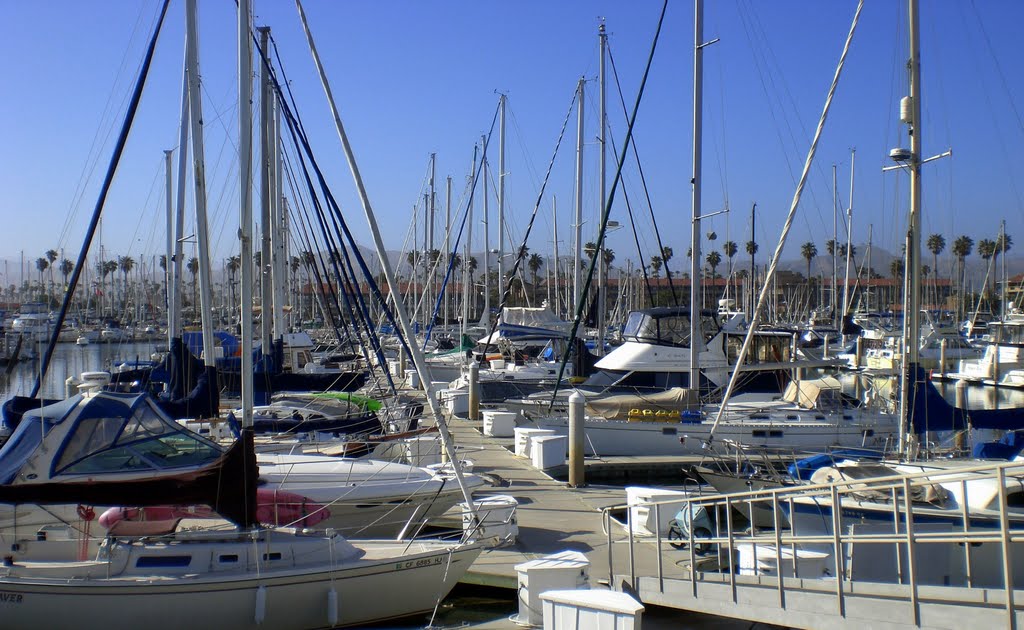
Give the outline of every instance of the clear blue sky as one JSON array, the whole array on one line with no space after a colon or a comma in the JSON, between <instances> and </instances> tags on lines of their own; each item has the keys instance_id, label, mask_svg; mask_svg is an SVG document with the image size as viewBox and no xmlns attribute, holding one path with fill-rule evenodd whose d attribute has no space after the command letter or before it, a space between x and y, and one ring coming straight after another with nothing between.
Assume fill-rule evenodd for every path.
<instances>
[{"instance_id":1,"label":"clear blue sky","mask_svg":"<svg viewBox=\"0 0 1024 630\"><path fill-rule=\"evenodd\" d=\"M430 152L437 152L439 201L444 202L443 177L453 176L456 204L462 197L474 144L489 125L500 89L509 96L507 221L519 241L579 76L588 77L584 239L592 239L597 211L597 25L603 16L627 105L632 106L662 2L552 1L346 2L306 0L305 7L389 249L401 249L422 190ZM0 0L0 54L5 61L4 98L0 100L2 244L11 282L21 251L30 262L53 247L75 258L159 4L156 0L87 2ZM763 255L775 245L856 5L852 0L721 0L706 5L705 37L722 39L705 51L704 211L730 207L733 213L707 221L706 230L742 244L750 238L749 206L758 203L757 235ZM952 148L955 156L925 166L924 232L994 239L1001 218L1024 250L1024 69L1023 2L1012 0L924 0L922 18L925 155ZM910 145L898 120L898 100L906 91L905 3L890 0L867 3L787 251L796 260L801 242L813 240L822 254L832 233L832 164L837 164L841 205L849 203L850 148L857 148L853 241L864 244L871 223L876 246L898 253L904 229L907 183L904 175L880 172L891 147ZM133 132L104 215L102 243L108 257L127 254L139 259L163 252L163 150L177 145L185 3L174 0ZM689 244L693 6L688 0L672 0L634 133L663 240L677 251L673 267L682 267ZM211 238L220 261L234 251L238 212L234 3L229 0L202 0L200 14ZM317 153L357 237L368 246L371 240L291 1L255 1L255 24L271 26ZM551 196L557 196L562 253L567 253L572 204L575 118L571 119L530 247L545 256L551 249ZM629 158L623 183L635 210L645 260L657 251L636 164ZM610 132L620 147L626 126L614 83L608 93ZM639 257L627 229L609 237L618 262ZM626 207L619 196L611 217L626 226ZM497 174L497 142L489 159Z\"/></svg>"}]
</instances>

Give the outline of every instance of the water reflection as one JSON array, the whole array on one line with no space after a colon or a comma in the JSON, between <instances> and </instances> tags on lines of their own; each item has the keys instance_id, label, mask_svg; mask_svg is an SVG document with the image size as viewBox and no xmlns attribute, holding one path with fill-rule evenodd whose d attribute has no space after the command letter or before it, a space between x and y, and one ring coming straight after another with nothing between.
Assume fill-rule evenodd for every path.
<instances>
[{"instance_id":1,"label":"water reflection","mask_svg":"<svg viewBox=\"0 0 1024 630\"><path fill-rule=\"evenodd\" d=\"M82 346L71 343L59 343L54 352L49 369L41 387L40 396L48 398L64 398L65 382L69 376L77 376L86 371L108 370L121 361L149 360L151 356L165 345L155 342L140 342L138 343L106 344L93 344ZM41 361L35 360L18 363L9 372L0 370L0 400L5 400L15 395L29 395L37 378Z\"/></svg>"}]
</instances>

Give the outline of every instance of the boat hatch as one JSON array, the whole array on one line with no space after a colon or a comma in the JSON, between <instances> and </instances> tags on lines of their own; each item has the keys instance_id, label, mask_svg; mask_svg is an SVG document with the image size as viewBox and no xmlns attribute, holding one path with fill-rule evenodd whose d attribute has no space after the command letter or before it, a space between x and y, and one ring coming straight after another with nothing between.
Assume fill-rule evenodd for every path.
<instances>
[{"instance_id":1,"label":"boat hatch","mask_svg":"<svg viewBox=\"0 0 1024 630\"><path fill-rule=\"evenodd\" d=\"M677 435L677 429L675 428L665 427L663 428L662 429L662 434L665 435Z\"/></svg>"}]
</instances>

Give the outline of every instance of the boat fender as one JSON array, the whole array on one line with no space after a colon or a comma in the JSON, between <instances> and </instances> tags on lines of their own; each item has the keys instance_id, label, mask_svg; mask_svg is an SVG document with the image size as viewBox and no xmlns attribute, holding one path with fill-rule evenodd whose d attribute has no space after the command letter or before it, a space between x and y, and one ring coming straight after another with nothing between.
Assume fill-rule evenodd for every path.
<instances>
[{"instance_id":1,"label":"boat fender","mask_svg":"<svg viewBox=\"0 0 1024 630\"><path fill-rule=\"evenodd\" d=\"M254 621L258 625L264 622L266 610L266 585L260 585L257 589L256 593Z\"/></svg>"},{"instance_id":2,"label":"boat fender","mask_svg":"<svg viewBox=\"0 0 1024 630\"><path fill-rule=\"evenodd\" d=\"M338 621L338 613L337 594L336 589L332 588L327 591L327 617L329 626L333 627L337 625Z\"/></svg>"}]
</instances>

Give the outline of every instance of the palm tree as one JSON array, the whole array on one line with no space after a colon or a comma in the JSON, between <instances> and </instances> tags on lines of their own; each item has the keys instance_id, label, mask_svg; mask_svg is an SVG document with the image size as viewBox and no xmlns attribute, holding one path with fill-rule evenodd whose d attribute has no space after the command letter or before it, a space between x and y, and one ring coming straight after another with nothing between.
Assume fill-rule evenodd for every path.
<instances>
[{"instance_id":1,"label":"palm tree","mask_svg":"<svg viewBox=\"0 0 1024 630\"><path fill-rule=\"evenodd\" d=\"M927 249L933 254L933 264L932 268L936 270L938 269L937 260L937 256L943 252L946 246L946 239L940 234L932 234L927 238L926 245Z\"/></svg>"},{"instance_id":2,"label":"palm tree","mask_svg":"<svg viewBox=\"0 0 1024 630\"><path fill-rule=\"evenodd\" d=\"M977 250L978 248L978 254L985 260L987 265L989 260L994 258L996 254L996 249L997 245L995 241L988 239L983 239L978 242ZM985 291L988 292L988 282L986 282Z\"/></svg>"},{"instance_id":3,"label":"palm tree","mask_svg":"<svg viewBox=\"0 0 1024 630\"><path fill-rule=\"evenodd\" d=\"M46 251L44 255L47 259L49 264L50 288L50 292L52 296L53 290L53 272L55 267L54 263L58 258L59 255L57 251L52 249Z\"/></svg>"},{"instance_id":4,"label":"palm tree","mask_svg":"<svg viewBox=\"0 0 1024 630\"><path fill-rule=\"evenodd\" d=\"M124 276L122 288L122 309L126 308L128 288L128 275L135 265L135 261L129 256L118 257L117 264Z\"/></svg>"},{"instance_id":5,"label":"palm tree","mask_svg":"<svg viewBox=\"0 0 1024 630\"><path fill-rule=\"evenodd\" d=\"M729 277L731 278L733 274L733 258L738 252L738 246L734 241L728 240L723 245L723 251L728 259L729 267Z\"/></svg>"},{"instance_id":6,"label":"palm tree","mask_svg":"<svg viewBox=\"0 0 1024 630\"><path fill-rule=\"evenodd\" d=\"M890 264L890 274L894 280L898 283L901 278L903 277L905 269L905 264L903 258L893 258Z\"/></svg>"},{"instance_id":7,"label":"palm tree","mask_svg":"<svg viewBox=\"0 0 1024 630\"><path fill-rule=\"evenodd\" d=\"M722 257L716 250L713 250L707 254L706 261L711 268L711 277L712 283L717 276L717 266L721 263Z\"/></svg>"},{"instance_id":8,"label":"palm tree","mask_svg":"<svg viewBox=\"0 0 1024 630\"><path fill-rule=\"evenodd\" d=\"M815 244L813 242L807 241L801 247L801 256L806 260L807 266L807 272L806 276L809 282L811 279L811 261L819 254ZM829 241L830 244L834 245L834 241Z\"/></svg>"},{"instance_id":9,"label":"palm tree","mask_svg":"<svg viewBox=\"0 0 1024 630\"><path fill-rule=\"evenodd\" d=\"M527 262L527 266L532 276L533 292L533 298L535 302L537 298L538 273L541 267L543 266L544 262L543 258L539 254L535 253L531 254Z\"/></svg>"},{"instance_id":10,"label":"palm tree","mask_svg":"<svg viewBox=\"0 0 1024 630\"><path fill-rule=\"evenodd\" d=\"M39 278L40 292L48 303L49 301L45 294L45 287L43 279L43 272L51 265L46 257L39 257L35 262L37 269L39 272Z\"/></svg>"},{"instance_id":11,"label":"palm tree","mask_svg":"<svg viewBox=\"0 0 1024 630\"><path fill-rule=\"evenodd\" d=\"M937 298L937 287L938 269L937 258L944 250L946 246L946 241L942 234L930 234L926 241L926 247L933 255L933 263L932 268L935 272L935 276L933 280L933 291Z\"/></svg>"},{"instance_id":12,"label":"palm tree","mask_svg":"<svg viewBox=\"0 0 1024 630\"><path fill-rule=\"evenodd\" d=\"M958 263L958 269L957 280L959 284L959 302L962 309L965 303L964 300L965 274L965 263L966 257L972 253L974 242L971 238L965 235L962 235L953 241L952 252Z\"/></svg>"},{"instance_id":13,"label":"palm tree","mask_svg":"<svg viewBox=\"0 0 1024 630\"><path fill-rule=\"evenodd\" d=\"M1007 233L1001 233L995 242L995 249L994 254L997 258L1001 254L1003 254L1011 248L1012 244L1012 238Z\"/></svg>"},{"instance_id":14,"label":"palm tree","mask_svg":"<svg viewBox=\"0 0 1024 630\"><path fill-rule=\"evenodd\" d=\"M660 278L660 271L663 264L663 257L655 255L651 257L650 264L653 278Z\"/></svg>"},{"instance_id":15,"label":"palm tree","mask_svg":"<svg viewBox=\"0 0 1024 630\"><path fill-rule=\"evenodd\" d=\"M74 263L68 259L65 258L60 262L59 269L63 277L63 282L66 291L68 283L68 277L74 269Z\"/></svg>"},{"instance_id":16,"label":"palm tree","mask_svg":"<svg viewBox=\"0 0 1024 630\"><path fill-rule=\"evenodd\" d=\"M236 289L236 278L241 265L241 260L239 255L235 255L228 258L226 265L229 277L230 295L231 304L237 306Z\"/></svg>"},{"instance_id":17,"label":"palm tree","mask_svg":"<svg viewBox=\"0 0 1024 630\"><path fill-rule=\"evenodd\" d=\"M199 263L198 258L193 257L188 260L186 267L192 277L191 281L193 290L193 308L198 310L197 304L198 304L197 281L197 275L199 271ZM258 251L256 255L260 255Z\"/></svg>"}]
</instances>

